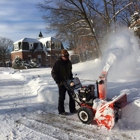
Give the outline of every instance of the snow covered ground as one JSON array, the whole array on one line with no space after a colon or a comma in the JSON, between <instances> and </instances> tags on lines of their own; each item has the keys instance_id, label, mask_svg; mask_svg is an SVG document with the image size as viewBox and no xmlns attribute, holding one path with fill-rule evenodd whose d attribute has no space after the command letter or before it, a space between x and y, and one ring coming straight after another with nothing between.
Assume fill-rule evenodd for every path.
<instances>
[{"instance_id":1,"label":"snow covered ground","mask_svg":"<svg viewBox=\"0 0 140 140\"><path fill-rule=\"evenodd\" d=\"M54 140L58 139L69 140L134 140L140 140L140 61L139 50L137 49L138 45L136 39L132 34L127 31L123 31L110 36L108 42L109 42L108 47L104 52L105 56L104 56L103 60L93 60L80 63L73 65L73 73L77 75L80 79L83 85L91 84L95 84L95 80L97 80L102 70L106 64L112 62L112 58L110 54L114 54L116 58L113 65L110 69L108 76L108 88L107 97L112 98L122 93L126 93L128 102L127 106L122 110L122 118L115 125L112 130L108 130L105 128L99 128L96 123L89 125L83 124L78 118L77 114L72 114L65 117L58 115L57 109L58 97L57 87L55 83L51 77L51 68L38 68L22 70L15 70L11 68L0 68L0 140ZM65 102L66 111L69 111L68 106L68 95Z\"/></svg>"}]
</instances>

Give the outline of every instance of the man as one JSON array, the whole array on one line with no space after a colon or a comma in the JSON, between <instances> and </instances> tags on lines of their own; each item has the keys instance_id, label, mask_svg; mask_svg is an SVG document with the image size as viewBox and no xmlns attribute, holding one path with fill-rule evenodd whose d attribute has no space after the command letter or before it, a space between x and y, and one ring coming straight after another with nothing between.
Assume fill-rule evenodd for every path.
<instances>
[{"instance_id":1,"label":"man","mask_svg":"<svg viewBox=\"0 0 140 140\"><path fill-rule=\"evenodd\" d=\"M58 86L59 95L58 104L58 110L59 114L63 115L67 115L69 113L65 112L64 103L66 91L68 92L69 98L69 109L71 113L75 113L77 112L75 108L75 102L73 98L72 97L71 93L67 91L67 90L63 84L65 81L66 80L71 79L73 78L72 69L72 64L70 60L69 59L69 52L68 54L67 50L63 49L62 51L61 49L61 54L60 58L56 61L52 69L51 74L53 78Z\"/></svg>"}]
</instances>

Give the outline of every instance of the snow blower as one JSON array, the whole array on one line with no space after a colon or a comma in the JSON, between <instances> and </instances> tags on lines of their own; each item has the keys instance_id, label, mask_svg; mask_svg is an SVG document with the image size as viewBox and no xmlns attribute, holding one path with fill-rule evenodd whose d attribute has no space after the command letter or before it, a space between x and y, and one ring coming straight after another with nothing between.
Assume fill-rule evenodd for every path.
<instances>
[{"instance_id":1,"label":"snow blower","mask_svg":"<svg viewBox=\"0 0 140 140\"><path fill-rule=\"evenodd\" d=\"M109 130L111 130L115 124L121 117L122 108L127 104L127 98L126 94L121 94L109 100L108 101L106 97L107 95L107 75L111 65L113 62L113 60L111 64L106 63L106 65L100 75L98 79L97 81L96 79L96 84L91 84L87 86L83 86L80 81L78 77L75 77L75 78L71 80L67 80L64 84L67 89L72 95L74 99L78 104L80 108L79 108L77 113L79 118L82 123L86 124L90 124L94 121L96 121L99 127L100 126L104 126ZM95 86L97 93L95 97Z\"/></svg>"},{"instance_id":2,"label":"snow blower","mask_svg":"<svg viewBox=\"0 0 140 140\"><path fill-rule=\"evenodd\" d=\"M107 77L107 72L105 71L103 71L96 82L97 97L96 95L95 97L95 85L91 84L87 86L82 86L82 85L78 77L75 77L75 78L71 80L67 80L64 85L67 89L72 95L74 99L78 104L80 107L78 110L78 116L81 121L82 122L86 124L90 124L95 120L99 126L105 126L108 130L112 129L116 121L117 122L121 117L121 109L125 106L127 102L127 98L126 94L122 94L118 96L113 98L114 99L108 100L106 99ZM78 89L77 90L77 91L74 90Z\"/></svg>"}]
</instances>

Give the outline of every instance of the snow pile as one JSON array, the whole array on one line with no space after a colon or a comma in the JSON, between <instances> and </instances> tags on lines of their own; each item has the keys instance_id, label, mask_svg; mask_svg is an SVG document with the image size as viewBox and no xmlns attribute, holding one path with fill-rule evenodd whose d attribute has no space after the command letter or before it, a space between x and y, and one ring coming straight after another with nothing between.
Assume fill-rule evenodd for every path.
<instances>
[{"instance_id":1,"label":"snow pile","mask_svg":"<svg viewBox=\"0 0 140 140\"><path fill-rule=\"evenodd\" d=\"M126 93L127 95L128 104L124 109L123 107L122 113L123 111L122 117L123 121L132 122L136 124L139 123L140 125L140 118L139 120L140 113L140 87L138 86L139 88L134 88L134 87L130 89L126 89L121 91L121 93Z\"/></svg>"},{"instance_id":2,"label":"snow pile","mask_svg":"<svg viewBox=\"0 0 140 140\"><path fill-rule=\"evenodd\" d=\"M135 124L140 123L140 118L139 120L140 114L140 98L133 101L133 102L126 106L124 110L123 111L123 120L127 121L126 120L129 122L133 122L137 123Z\"/></svg>"},{"instance_id":3,"label":"snow pile","mask_svg":"<svg viewBox=\"0 0 140 140\"><path fill-rule=\"evenodd\" d=\"M48 74L50 78L50 73L51 69L49 68L48 67L48 72L46 73L44 73L44 68L40 69L41 70L37 69L32 69L18 70L10 69L7 71L3 73L8 74L17 79L23 80L23 81L28 84L27 85L31 87L31 91L30 92L35 95L37 96L37 101L40 102L47 102L49 104L57 104L58 100L58 95L56 87L56 83L51 78L50 83L47 79L48 75L47 77ZM43 69L43 73L40 73L42 71ZM38 71L39 73L36 75L36 74Z\"/></svg>"},{"instance_id":4,"label":"snow pile","mask_svg":"<svg viewBox=\"0 0 140 140\"><path fill-rule=\"evenodd\" d=\"M38 93L38 102L45 102L49 104L56 104L57 106L58 102L58 92L56 88L56 84L52 85L49 85L49 83L45 83L47 84L42 85L38 91L39 95Z\"/></svg>"}]
</instances>

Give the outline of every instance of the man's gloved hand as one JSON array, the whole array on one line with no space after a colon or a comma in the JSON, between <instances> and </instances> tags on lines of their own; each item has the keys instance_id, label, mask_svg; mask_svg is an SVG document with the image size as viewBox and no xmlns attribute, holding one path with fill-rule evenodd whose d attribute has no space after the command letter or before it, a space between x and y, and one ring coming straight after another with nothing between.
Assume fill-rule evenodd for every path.
<instances>
[{"instance_id":1,"label":"man's gloved hand","mask_svg":"<svg viewBox=\"0 0 140 140\"><path fill-rule=\"evenodd\" d=\"M63 82L61 82L56 84L59 86L62 86L63 84Z\"/></svg>"},{"instance_id":2,"label":"man's gloved hand","mask_svg":"<svg viewBox=\"0 0 140 140\"><path fill-rule=\"evenodd\" d=\"M71 79L74 79L72 75Z\"/></svg>"}]
</instances>

